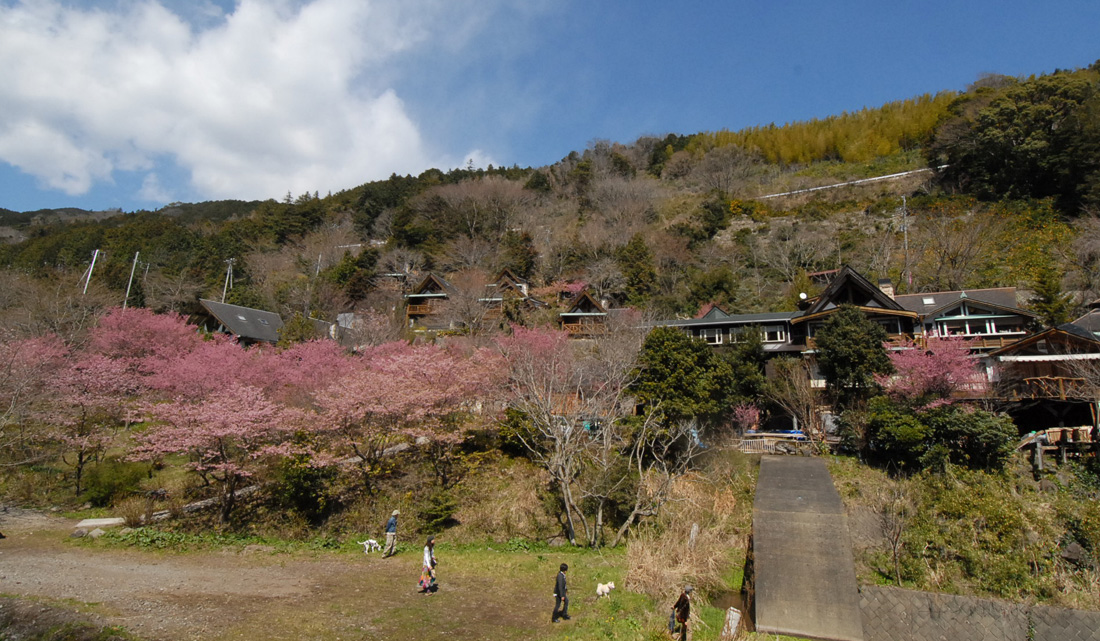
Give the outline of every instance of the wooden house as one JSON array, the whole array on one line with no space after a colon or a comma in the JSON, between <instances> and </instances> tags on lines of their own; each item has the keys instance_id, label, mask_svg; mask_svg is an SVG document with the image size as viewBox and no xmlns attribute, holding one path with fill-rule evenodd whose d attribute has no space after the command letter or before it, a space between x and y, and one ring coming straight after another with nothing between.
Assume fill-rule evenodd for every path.
<instances>
[{"instance_id":1,"label":"wooden house","mask_svg":"<svg viewBox=\"0 0 1100 641\"><path fill-rule=\"evenodd\" d=\"M433 273L428 273L411 292L405 295L406 303L406 319L409 327L420 327L426 329L447 329L449 324L443 317L442 311L447 300L454 291L454 287L445 279Z\"/></svg>"},{"instance_id":2,"label":"wooden house","mask_svg":"<svg viewBox=\"0 0 1100 641\"><path fill-rule=\"evenodd\" d=\"M1067 323L1032 335L988 354L987 368L994 385L994 394L1024 432L1062 426L1097 425L1100 396L1100 337L1072 323Z\"/></svg>"},{"instance_id":3,"label":"wooden house","mask_svg":"<svg viewBox=\"0 0 1100 641\"><path fill-rule=\"evenodd\" d=\"M497 318L501 317L506 306L514 305L525 311L548 307L546 303L530 295L530 285L527 280L519 277L509 270L505 269L497 275L493 281L486 286L485 296L481 300L487 309L487 318Z\"/></svg>"},{"instance_id":4,"label":"wooden house","mask_svg":"<svg viewBox=\"0 0 1100 641\"><path fill-rule=\"evenodd\" d=\"M883 327L891 343L902 344L912 339L919 329L918 314L906 309L878 287L849 267L845 265L833 278L828 287L818 296L806 302L802 311L791 318L791 343L813 351L815 347L814 336L843 305L850 305L858 308L873 322Z\"/></svg>"},{"instance_id":5,"label":"wooden house","mask_svg":"<svg viewBox=\"0 0 1100 641\"><path fill-rule=\"evenodd\" d=\"M601 333L605 330L609 312L607 308L593 297L587 289L577 294L570 303L566 311L559 314L561 328L572 336L579 337L584 337Z\"/></svg>"},{"instance_id":6,"label":"wooden house","mask_svg":"<svg viewBox=\"0 0 1100 641\"><path fill-rule=\"evenodd\" d=\"M410 293L405 295L407 325L411 328L434 330L450 329L473 322L472 318L477 317L476 325L483 320L498 319L502 317L506 306L513 305L525 310L547 307L545 303L531 296L529 283L509 270L504 270L488 283L478 280L476 286L452 283L440 276L430 272ZM455 300L464 302L459 309L451 309L452 313L447 314L448 303Z\"/></svg>"}]
</instances>

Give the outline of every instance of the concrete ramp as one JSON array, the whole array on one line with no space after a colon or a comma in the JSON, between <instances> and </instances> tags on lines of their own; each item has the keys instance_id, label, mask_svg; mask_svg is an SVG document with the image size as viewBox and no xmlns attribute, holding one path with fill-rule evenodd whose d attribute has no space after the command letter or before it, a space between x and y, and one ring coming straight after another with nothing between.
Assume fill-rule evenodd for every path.
<instances>
[{"instance_id":1,"label":"concrete ramp","mask_svg":"<svg viewBox=\"0 0 1100 641\"><path fill-rule=\"evenodd\" d=\"M757 632L840 641L864 641L859 594L855 576L847 520L842 503L823 460L817 458L766 456L762 458L755 496L753 524L753 599Z\"/></svg>"}]
</instances>

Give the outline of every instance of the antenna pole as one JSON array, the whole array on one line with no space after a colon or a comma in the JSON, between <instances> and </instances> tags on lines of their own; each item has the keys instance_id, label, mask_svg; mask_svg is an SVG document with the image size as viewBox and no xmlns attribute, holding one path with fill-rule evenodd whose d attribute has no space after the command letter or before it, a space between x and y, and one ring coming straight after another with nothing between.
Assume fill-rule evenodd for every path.
<instances>
[{"instance_id":1,"label":"antenna pole","mask_svg":"<svg viewBox=\"0 0 1100 641\"><path fill-rule=\"evenodd\" d=\"M903 222L903 230L905 261L906 287L906 293L911 293L912 279L909 256L908 231L908 221L907 200L903 194L903 206L902 210Z\"/></svg>"},{"instance_id":2,"label":"antenna pole","mask_svg":"<svg viewBox=\"0 0 1100 641\"><path fill-rule=\"evenodd\" d=\"M130 296L132 283L134 275L138 261L140 251L134 253L135 254L129 279L125 297L123 305L123 310L127 309L128 300Z\"/></svg>"}]
</instances>

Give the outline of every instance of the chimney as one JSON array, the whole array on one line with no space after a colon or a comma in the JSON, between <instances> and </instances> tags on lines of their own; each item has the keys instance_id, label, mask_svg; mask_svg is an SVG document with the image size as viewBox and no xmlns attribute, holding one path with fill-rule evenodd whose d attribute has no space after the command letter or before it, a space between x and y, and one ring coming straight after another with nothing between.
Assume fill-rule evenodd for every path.
<instances>
[{"instance_id":1,"label":"chimney","mask_svg":"<svg viewBox=\"0 0 1100 641\"><path fill-rule=\"evenodd\" d=\"M879 279L878 284L878 288L886 295L891 299L895 299L895 292L894 287L890 279L886 278L887 279Z\"/></svg>"}]
</instances>

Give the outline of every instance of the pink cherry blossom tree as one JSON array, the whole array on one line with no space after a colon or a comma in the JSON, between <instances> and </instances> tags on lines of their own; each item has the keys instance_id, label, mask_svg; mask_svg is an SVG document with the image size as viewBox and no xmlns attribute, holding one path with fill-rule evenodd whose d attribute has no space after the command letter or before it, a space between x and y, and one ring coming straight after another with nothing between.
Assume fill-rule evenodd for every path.
<instances>
[{"instance_id":1,"label":"pink cherry blossom tree","mask_svg":"<svg viewBox=\"0 0 1100 641\"><path fill-rule=\"evenodd\" d=\"M933 337L923 346L911 342L902 349L889 351L889 357L895 369L895 375L876 375L876 380L890 396L911 406L927 408L952 403L959 392L965 391L968 395L977 396L986 392L987 382L979 368L979 360L970 354L966 339Z\"/></svg>"},{"instance_id":2,"label":"pink cherry blossom tree","mask_svg":"<svg viewBox=\"0 0 1100 641\"><path fill-rule=\"evenodd\" d=\"M83 472L88 464L99 457L104 448L112 442L121 423L126 402L134 396L138 385L123 361L108 358L98 354L83 352L70 355L49 381L50 402L42 408L43 417L53 428L54 439L62 446L62 460L73 468L75 493L81 495Z\"/></svg>"},{"instance_id":3,"label":"pink cherry blossom tree","mask_svg":"<svg viewBox=\"0 0 1100 641\"><path fill-rule=\"evenodd\" d=\"M248 378L252 384L264 389L270 397L293 406L306 407L312 403L313 394L350 371L353 366L353 360L340 345L333 340L321 339L294 344L282 350L251 351L251 360L255 363L249 369L251 374Z\"/></svg>"},{"instance_id":4,"label":"pink cherry blossom tree","mask_svg":"<svg viewBox=\"0 0 1100 641\"><path fill-rule=\"evenodd\" d=\"M444 484L451 482L446 469L452 462L453 447L464 439L463 423L454 413L473 407L477 391L487 385L491 369L486 366L491 355L480 352L474 357L460 355L433 345L413 346L403 342L385 344L366 350L352 369L315 396L322 426L333 436L337 448L346 451L357 459L365 488L372 493L376 490L376 479L384 470L384 456L386 449L407 438L426 437Z\"/></svg>"},{"instance_id":5,"label":"pink cherry blossom tree","mask_svg":"<svg viewBox=\"0 0 1100 641\"><path fill-rule=\"evenodd\" d=\"M157 423L137 438L138 444L132 455L136 460L155 460L167 454L183 454L189 458L189 467L209 485L216 485L221 505L220 518L223 523L228 521L236 505L237 493L267 459L293 455L299 452L288 445L289 437L303 425L300 415L290 411L266 397L262 390L251 386L235 384L213 391L200 400L182 399L150 406L150 418Z\"/></svg>"},{"instance_id":6,"label":"pink cherry blossom tree","mask_svg":"<svg viewBox=\"0 0 1100 641\"><path fill-rule=\"evenodd\" d=\"M175 313L157 314L143 308L114 308L107 313L90 332L87 350L123 363L135 376L148 377L167 368L170 363L178 360L198 348L204 341L195 326L189 326L183 317Z\"/></svg>"},{"instance_id":7,"label":"pink cherry blossom tree","mask_svg":"<svg viewBox=\"0 0 1100 641\"><path fill-rule=\"evenodd\" d=\"M251 381L260 373L254 366L252 353L238 345L229 337L217 335L201 341L191 350L160 362L157 367L151 369L146 384L162 398L198 400L243 381Z\"/></svg>"},{"instance_id":8,"label":"pink cherry blossom tree","mask_svg":"<svg viewBox=\"0 0 1100 641\"><path fill-rule=\"evenodd\" d=\"M0 337L0 455L4 456L4 465L19 465L37 460L43 456L40 434L29 429L34 404L43 400L49 378L53 376L62 363L67 350L60 340L54 335L19 340L12 332L4 332Z\"/></svg>"}]
</instances>

